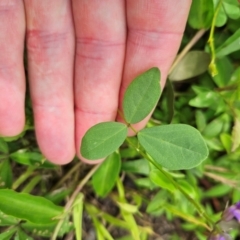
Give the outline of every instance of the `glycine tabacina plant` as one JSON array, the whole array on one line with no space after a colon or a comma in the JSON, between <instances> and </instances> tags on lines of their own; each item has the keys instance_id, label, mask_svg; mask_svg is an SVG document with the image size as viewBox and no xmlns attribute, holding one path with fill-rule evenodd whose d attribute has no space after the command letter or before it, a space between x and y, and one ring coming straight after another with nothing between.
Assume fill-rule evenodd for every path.
<instances>
[{"instance_id":1,"label":"glycine tabacina plant","mask_svg":"<svg viewBox=\"0 0 240 240\"><path fill-rule=\"evenodd\" d=\"M194 168L207 158L208 154L208 149L204 140L198 130L188 125L182 124L173 124L153 127L142 129L137 133L132 125L139 122L149 115L159 100L161 94L160 81L160 72L158 68L154 67L134 79L127 89L123 101L123 113L119 112L126 123L112 122L105 122L97 124L87 131L83 138L80 151L83 157L91 160L95 160L107 157L117 150L121 146L125 140L141 154L150 164L153 168L152 175L160 175L166 179L169 183L168 190L177 189L194 205L201 215L205 216L210 225L214 224L205 214L201 207L190 197L172 177L168 170L181 170ZM129 126L136 134L138 142L134 141L127 137L127 132ZM115 161L121 161L111 156L107 161L111 160L113 166ZM104 196L105 194L99 190L98 194ZM101 182L101 178L96 178L97 182Z\"/></svg>"},{"instance_id":2,"label":"glycine tabacina plant","mask_svg":"<svg viewBox=\"0 0 240 240\"><path fill-rule=\"evenodd\" d=\"M161 94L160 83L160 72L158 68L155 67L150 69L134 79L127 89L123 101L123 113L119 113L123 116L125 123L113 122L105 122L97 124L88 130L83 138L81 146L81 152L82 156L88 159L93 160L104 158L111 154L119 148L127 137L127 131L129 126L134 132L136 132L132 125L139 122L149 115L159 100ZM172 124L142 129L137 134L137 138L140 145L135 147L139 149L143 148L142 155L149 161L156 166L170 170L181 170L194 168L207 158L208 154L208 149L200 133L194 128L188 125L182 124ZM127 140L131 143L130 139Z\"/></svg>"},{"instance_id":3,"label":"glycine tabacina plant","mask_svg":"<svg viewBox=\"0 0 240 240\"><path fill-rule=\"evenodd\" d=\"M240 148L240 69L239 65L240 35L240 2L236 0L193 0L191 6L188 23L179 52L169 72L167 85L161 99L161 104L157 104L161 94L160 85L160 73L157 68L151 69L134 80L125 94L121 116L124 123L107 122L99 124L91 129L83 139L82 155L93 160L107 157L101 165L90 166L84 165L75 158L71 165L61 168L48 162L37 147L34 135L33 115L29 95L26 100L26 126L20 135L9 138L0 137L0 240L21 240L73 238L79 240L94 234L96 239L129 239L146 240L148 236L154 238L157 233L164 239L165 218L172 226L171 220L183 219L172 230L167 226L167 233L171 239L230 240L239 235L240 213L239 170ZM127 128L134 130L134 125L150 114L157 103L153 117L146 126L150 127L137 132L135 137L127 138ZM223 211L222 215L218 213L225 201L233 203ZM197 128L201 134L194 128L181 124L169 124L170 122L191 124ZM134 183L133 189L125 186L129 181ZM204 138L209 150L209 155L205 161L208 151L202 138ZM114 204L113 208L108 206L109 200ZM121 232L126 232L127 236L121 236ZM123 144L121 149L116 151Z\"/></svg>"},{"instance_id":4,"label":"glycine tabacina plant","mask_svg":"<svg viewBox=\"0 0 240 240\"><path fill-rule=\"evenodd\" d=\"M112 122L105 122L97 124L88 130L83 138L80 151L83 157L91 160L95 160L106 157L116 151L123 143L126 138L128 143L137 149L140 153L150 164L154 168L152 172L159 174L166 180L170 182L169 188L170 192L174 188L180 190L206 220L209 226L209 229L213 229L209 237L212 240L231 240L230 235L228 235L229 228L229 222L231 230L236 217L239 223L239 203L230 207L224 211L221 220L216 223L212 221L197 202L185 191L181 187L172 177L168 171L190 169L195 167L202 163L208 156L208 149L204 140L198 130L188 125L182 124L173 124L158 126L142 129L137 133L132 125L139 122L149 115L159 100L161 94L160 83L160 70L155 67L150 69L134 79L127 89L123 101L123 113L120 114L126 123ZM127 137L127 130L129 126L136 134L138 142L134 141ZM110 157L107 161L113 161L118 158ZM101 181L100 177L97 181ZM101 190L97 191L101 194Z\"/></svg>"}]
</instances>

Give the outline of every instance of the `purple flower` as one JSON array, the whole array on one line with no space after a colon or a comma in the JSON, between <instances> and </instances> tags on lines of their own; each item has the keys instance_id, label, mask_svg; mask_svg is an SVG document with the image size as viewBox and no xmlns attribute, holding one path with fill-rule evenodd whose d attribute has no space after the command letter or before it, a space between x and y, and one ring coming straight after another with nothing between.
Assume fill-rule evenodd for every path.
<instances>
[{"instance_id":1,"label":"purple flower","mask_svg":"<svg viewBox=\"0 0 240 240\"><path fill-rule=\"evenodd\" d=\"M229 231L233 229L238 227L240 223L240 202L235 203L237 204L232 205L224 210L223 214L222 212L221 220L217 222L208 240L230 240L232 239L230 235L228 235Z\"/></svg>"},{"instance_id":2,"label":"purple flower","mask_svg":"<svg viewBox=\"0 0 240 240\"><path fill-rule=\"evenodd\" d=\"M207 239L210 240L232 240L232 239L228 234L224 233L220 234L213 234Z\"/></svg>"},{"instance_id":3,"label":"purple flower","mask_svg":"<svg viewBox=\"0 0 240 240\"><path fill-rule=\"evenodd\" d=\"M235 203L237 204L231 206L224 211L222 215L222 220L225 221L237 220L239 224L240 222L240 202Z\"/></svg>"}]
</instances>

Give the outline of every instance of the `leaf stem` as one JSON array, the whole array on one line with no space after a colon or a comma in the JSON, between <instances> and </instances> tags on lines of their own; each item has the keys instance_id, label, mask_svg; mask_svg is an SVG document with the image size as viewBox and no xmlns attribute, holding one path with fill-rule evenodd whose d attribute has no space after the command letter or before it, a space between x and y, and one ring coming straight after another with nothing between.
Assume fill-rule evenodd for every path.
<instances>
[{"instance_id":1,"label":"leaf stem","mask_svg":"<svg viewBox=\"0 0 240 240\"><path fill-rule=\"evenodd\" d=\"M24 193L30 193L37 184L41 181L42 177L39 175L36 176L31 179L31 180L24 188L21 192Z\"/></svg>"},{"instance_id":2,"label":"leaf stem","mask_svg":"<svg viewBox=\"0 0 240 240\"><path fill-rule=\"evenodd\" d=\"M218 73L215 61L216 59L215 47L214 40L214 33L215 27L217 16L221 6L222 2L222 0L219 0L218 4L217 4L216 8L212 21L209 37L208 41L211 52L211 61L209 66L209 70L210 70L212 76L216 76Z\"/></svg>"},{"instance_id":3,"label":"leaf stem","mask_svg":"<svg viewBox=\"0 0 240 240\"><path fill-rule=\"evenodd\" d=\"M15 190L30 176L31 176L37 167L29 166L25 172L21 174L21 176L17 179L16 180L13 184L12 187L13 190Z\"/></svg>"},{"instance_id":4,"label":"leaf stem","mask_svg":"<svg viewBox=\"0 0 240 240\"><path fill-rule=\"evenodd\" d=\"M136 134L137 134L137 132L134 128L129 122L128 124L124 117L123 113L118 109L118 113L124 122L127 126L128 127Z\"/></svg>"},{"instance_id":5,"label":"leaf stem","mask_svg":"<svg viewBox=\"0 0 240 240\"><path fill-rule=\"evenodd\" d=\"M198 211L200 215L204 217L209 224L210 226L214 226L214 222L211 219L204 211L200 205L191 197L185 192L177 182L173 179L171 175L162 168L156 161L149 157L149 156L136 146L127 138L128 143L134 148L148 161L153 165L175 186L176 190L177 189L186 197L188 201L192 203ZM211 230L212 228L213 227L208 227L208 230Z\"/></svg>"}]
</instances>

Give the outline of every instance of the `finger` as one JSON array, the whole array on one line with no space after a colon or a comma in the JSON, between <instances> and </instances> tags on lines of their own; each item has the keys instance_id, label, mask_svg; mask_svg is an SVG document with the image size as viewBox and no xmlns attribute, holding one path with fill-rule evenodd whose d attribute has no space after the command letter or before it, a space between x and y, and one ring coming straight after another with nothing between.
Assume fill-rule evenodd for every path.
<instances>
[{"instance_id":1,"label":"finger","mask_svg":"<svg viewBox=\"0 0 240 240\"><path fill-rule=\"evenodd\" d=\"M16 0L1 0L0 5L0 80L0 87L1 91L0 98L0 134L6 136L11 136L19 134L23 129L25 120L24 109L25 83L23 60L24 43L25 25L24 7L22 1Z\"/></svg>"},{"instance_id":2,"label":"finger","mask_svg":"<svg viewBox=\"0 0 240 240\"><path fill-rule=\"evenodd\" d=\"M125 50L126 29L125 28L125 11L124 0L120 0L112 1L113 0L101 1L95 0L87 1L73 0L73 11L75 23L76 41L75 77L75 98L76 148L77 153L81 157L79 151L82 137L89 128L97 123L105 121L115 120L118 104L118 100L119 88L122 76L122 72Z\"/></svg>"},{"instance_id":3,"label":"finger","mask_svg":"<svg viewBox=\"0 0 240 240\"><path fill-rule=\"evenodd\" d=\"M54 0L50 1L46 0L25 0L25 5L27 20L27 44L29 68L29 73L31 96L33 105L37 139L40 148L45 156L51 161L58 164L65 164L72 160L75 154L74 141L74 118L73 95L73 72L74 50L74 36L71 9L71 5L69 0Z\"/></svg>"},{"instance_id":4,"label":"finger","mask_svg":"<svg viewBox=\"0 0 240 240\"><path fill-rule=\"evenodd\" d=\"M120 108L126 88L135 77L152 67L158 67L161 72L161 87L163 88L170 67L176 55L182 38L189 10L191 4L191 0L182 0L178 1L174 0L167 0L157 1L141 0L135 1L127 0L127 17L128 33L126 54L126 58L124 68L123 80L120 92ZM134 125L135 130L139 130L144 127L151 115L139 123ZM121 121L120 117L117 119Z\"/></svg>"}]
</instances>

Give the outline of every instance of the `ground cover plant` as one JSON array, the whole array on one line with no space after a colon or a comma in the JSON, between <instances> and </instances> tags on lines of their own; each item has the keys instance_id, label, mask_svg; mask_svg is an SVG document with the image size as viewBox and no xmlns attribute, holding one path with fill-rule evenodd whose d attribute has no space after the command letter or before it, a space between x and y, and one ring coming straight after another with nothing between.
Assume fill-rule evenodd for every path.
<instances>
[{"instance_id":1,"label":"ground cover plant","mask_svg":"<svg viewBox=\"0 0 240 240\"><path fill-rule=\"evenodd\" d=\"M122 116L124 123L110 122L98 124L89 130L84 137L80 151L83 156L92 160L107 157L101 165L88 166L75 159L71 164L61 167L49 163L40 152L36 143L30 101L27 97L26 106L27 122L23 133L13 138L0 137L0 239L106 239L211 239L239 239L240 205L239 173L240 159L240 70L239 64L240 56L240 8L237 0L193 0L187 26L179 53L170 71L165 89L160 89L161 70L154 67L138 76L128 88L124 98ZM136 137L127 138L127 128L134 130L133 124L139 122L151 112L156 107L146 128L138 132Z\"/></svg>"}]
</instances>

